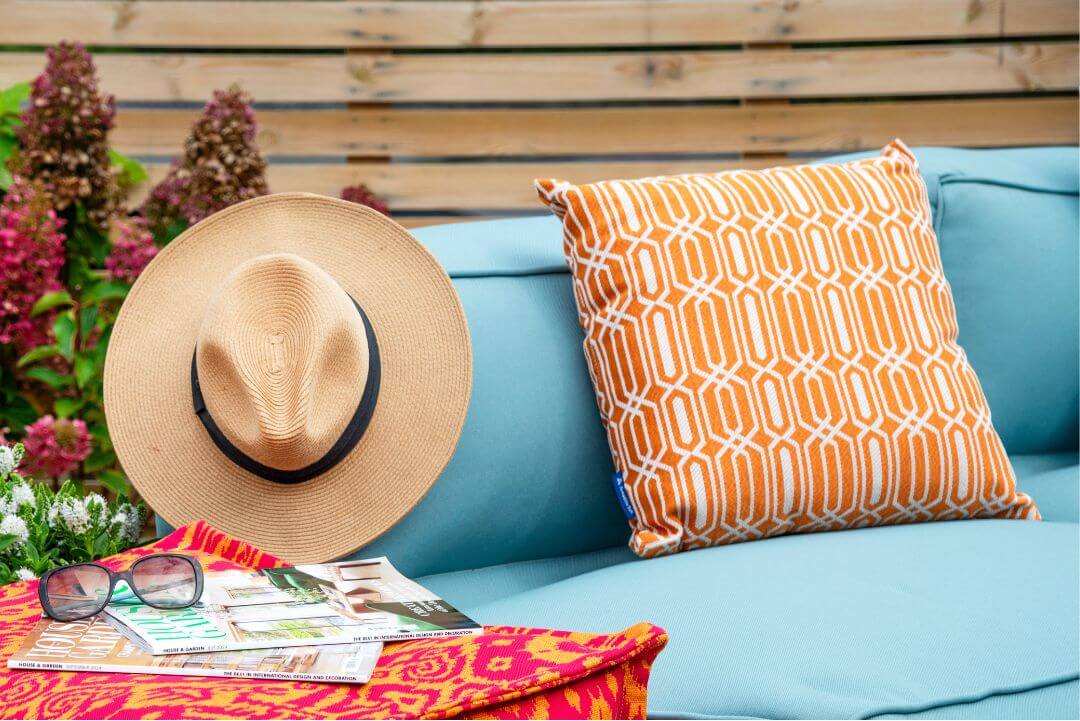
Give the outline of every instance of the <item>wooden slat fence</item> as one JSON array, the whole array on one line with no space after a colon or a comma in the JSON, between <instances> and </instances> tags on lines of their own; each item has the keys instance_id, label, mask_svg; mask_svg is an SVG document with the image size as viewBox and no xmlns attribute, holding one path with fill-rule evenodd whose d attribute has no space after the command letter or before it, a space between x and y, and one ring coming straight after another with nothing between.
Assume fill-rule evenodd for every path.
<instances>
[{"instance_id":1,"label":"wooden slat fence","mask_svg":"<svg viewBox=\"0 0 1080 721\"><path fill-rule=\"evenodd\" d=\"M105 86L122 104L113 138L119 149L153 160L156 175L179 148L199 105L214 90L238 82L258 100L261 146L271 159L271 188L337 194L343 185L363 181L388 200L396 216L410 225L539 210L530 186L533 177L554 175L577 181L793 162L834 152L877 147L898 135L911 144L981 147L1078 142L1078 7L1073 0L409 0L0 0L0 85L34 77L42 67L42 46L67 38L91 45Z\"/></svg>"}]
</instances>

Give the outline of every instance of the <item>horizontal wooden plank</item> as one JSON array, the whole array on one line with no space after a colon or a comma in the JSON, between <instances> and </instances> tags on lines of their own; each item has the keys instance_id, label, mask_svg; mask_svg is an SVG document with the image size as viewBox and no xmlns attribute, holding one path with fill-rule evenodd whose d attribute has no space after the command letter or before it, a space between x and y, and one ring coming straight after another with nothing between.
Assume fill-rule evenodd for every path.
<instances>
[{"instance_id":1,"label":"horizontal wooden plank","mask_svg":"<svg viewBox=\"0 0 1080 721\"><path fill-rule=\"evenodd\" d=\"M1077 143L1078 139L1078 103L1071 97L776 105L521 109L388 109L259 111L258 144L270 156L496 156L759 152L834 152L877 147L898 136L913 145L952 145L972 147ZM198 111L121 109L111 139L125 153L170 157L178 152Z\"/></svg>"},{"instance_id":2,"label":"horizontal wooden plank","mask_svg":"<svg viewBox=\"0 0 1080 721\"><path fill-rule=\"evenodd\" d=\"M1020 36L1030 34L1071 35L1077 33L1080 22L1080 6L1075 2L1059 2L1059 0L1008 0L1001 13L1002 31L1005 36ZM968 3L973 9L976 3Z\"/></svg>"},{"instance_id":3,"label":"horizontal wooden plank","mask_svg":"<svg viewBox=\"0 0 1080 721\"><path fill-rule=\"evenodd\" d=\"M713 172L738 168L757 168L771 166L783 161L754 159L737 161L701 161L568 163L564 162L444 164L440 163L390 164L386 163L314 164L271 164L268 173L269 187L274 192L312 192L337 197L344 186L363 182L387 201L392 211L406 210L427 211L467 209L496 210L536 210L542 208L533 188L533 179L540 177L558 177L577 182L697 172ZM154 165L150 167L151 183L165 175L168 165ZM149 184L145 184L131 200L137 203Z\"/></svg>"},{"instance_id":4,"label":"horizontal wooden plank","mask_svg":"<svg viewBox=\"0 0 1080 721\"><path fill-rule=\"evenodd\" d=\"M475 2L436 0L270 1L78 0L0 0L0 44L51 44L66 38L90 44L127 47L290 48L350 48L622 46L997 37L1002 34L1067 35L1077 34L1077 4L1071 0L905 0L901 1L829 0L794 2L783 0L666 0L659 3L648 0L482 0Z\"/></svg>"},{"instance_id":5,"label":"horizontal wooden plank","mask_svg":"<svg viewBox=\"0 0 1080 721\"><path fill-rule=\"evenodd\" d=\"M504 102L857 96L1025 92L1047 89L1074 89L1078 81L1077 43L1063 42L793 50L788 49L702 52L521 53L368 55L222 54L100 54L95 58L105 87L123 101L197 101L207 98L214 89L238 83L262 101L441 102ZM25 79L40 73L43 57L36 53L0 53L0 86Z\"/></svg>"},{"instance_id":6,"label":"horizontal wooden plank","mask_svg":"<svg viewBox=\"0 0 1080 721\"><path fill-rule=\"evenodd\" d=\"M453 224L465 222L474 222L499 219L500 216L467 215L435 216L422 215L424 216L394 216L395 221L407 228L414 228L438 225ZM544 214L545 211L542 210L536 214Z\"/></svg>"}]
</instances>

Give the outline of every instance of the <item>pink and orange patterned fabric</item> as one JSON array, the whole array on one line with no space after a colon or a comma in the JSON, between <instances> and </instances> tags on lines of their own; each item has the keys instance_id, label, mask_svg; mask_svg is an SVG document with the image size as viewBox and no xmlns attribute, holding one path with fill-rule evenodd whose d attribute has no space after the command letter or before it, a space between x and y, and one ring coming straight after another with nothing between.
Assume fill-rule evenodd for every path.
<instances>
[{"instance_id":1,"label":"pink and orange patterned fabric","mask_svg":"<svg viewBox=\"0 0 1080 721\"><path fill-rule=\"evenodd\" d=\"M537 180L538 194L563 222L565 252L571 269L587 359L617 470L622 474L635 553L652 556L791 533L963 518L1040 518L1032 499L1016 490L1014 476L978 380L959 343L955 306L942 266L927 193L914 154L897 140L876 157L850 162L573 185L562 180Z\"/></svg>"},{"instance_id":2,"label":"pink and orange patterned fabric","mask_svg":"<svg viewBox=\"0 0 1080 721\"><path fill-rule=\"evenodd\" d=\"M605 635L508 627L490 627L480 636L387 644L371 679L365 686L274 681L104 673L41 672L0 669L0 718L83 718L106 719L163 718L308 718L327 719L350 718L645 718L648 675L652 662L668 640L662 629L643 623L619 633ZM126 552L105 561L106 565L122 568L139 556L162 551L180 551L200 558L207 570L283 566L279 560L200 522L180 529L155 544ZM5 662L42 613L36 597L36 581L0 586L0 644Z\"/></svg>"}]
</instances>

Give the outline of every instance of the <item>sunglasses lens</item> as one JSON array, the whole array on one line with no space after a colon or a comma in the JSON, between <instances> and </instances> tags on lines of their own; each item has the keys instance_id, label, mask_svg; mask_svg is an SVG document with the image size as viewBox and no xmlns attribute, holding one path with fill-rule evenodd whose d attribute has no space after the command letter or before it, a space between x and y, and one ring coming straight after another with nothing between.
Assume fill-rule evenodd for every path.
<instances>
[{"instance_id":1,"label":"sunglasses lens","mask_svg":"<svg viewBox=\"0 0 1080 721\"><path fill-rule=\"evenodd\" d=\"M192 562L184 558L168 556L155 556L139 561L131 570L134 589L143 601L151 606L159 608L182 608L190 605L196 601L197 586L196 573Z\"/></svg>"},{"instance_id":2,"label":"sunglasses lens","mask_svg":"<svg viewBox=\"0 0 1080 721\"><path fill-rule=\"evenodd\" d=\"M110 575L102 568L91 565L76 565L58 570L49 576L45 589L50 608L46 610L56 620L66 621L79 619L95 614L103 609L108 599L110 588Z\"/></svg>"}]
</instances>

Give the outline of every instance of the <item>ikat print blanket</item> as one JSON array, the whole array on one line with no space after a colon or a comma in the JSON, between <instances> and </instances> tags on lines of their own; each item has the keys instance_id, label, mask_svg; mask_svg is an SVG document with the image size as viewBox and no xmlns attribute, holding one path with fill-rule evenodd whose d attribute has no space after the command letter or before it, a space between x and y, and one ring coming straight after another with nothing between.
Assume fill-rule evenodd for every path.
<instances>
[{"instance_id":1,"label":"ikat print blanket","mask_svg":"<svg viewBox=\"0 0 1080 721\"><path fill-rule=\"evenodd\" d=\"M484 635L387 644L369 684L361 685L103 673L22 671L0 668L0 718L99 719L174 718L262 719L417 718L611 718L644 719L648 678L652 662L668 641L663 629L644 622L614 635L508 627L486 627ZM154 544L122 553L103 562L121 569L141 555L167 551L187 553L200 558L207 570L275 567L284 563L201 522L180 529ZM0 651L5 662L40 617L36 581L0 586Z\"/></svg>"}]
</instances>

